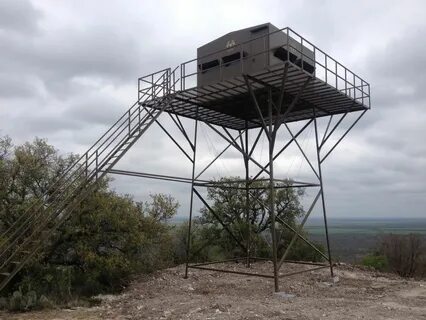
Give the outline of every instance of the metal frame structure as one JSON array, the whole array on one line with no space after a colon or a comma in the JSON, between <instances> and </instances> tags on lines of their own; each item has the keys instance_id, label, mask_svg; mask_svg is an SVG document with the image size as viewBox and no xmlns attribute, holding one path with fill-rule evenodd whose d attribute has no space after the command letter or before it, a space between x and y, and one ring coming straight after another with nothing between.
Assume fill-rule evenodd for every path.
<instances>
[{"instance_id":1,"label":"metal frame structure","mask_svg":"<svg viewBox=\"0 0 426 320\"><path fill-rule=\"evenodd\" d=\"M53 230L63 222L75 208L107 173L185 183L191 185L185 278L190 268L240 274L274 279L275 292L279 290L279 278L320 268L329 268L333 277L333 265L329 241L322 165L332 152L370 107L370 86L371 85L288 27L274 32L284 32L300 44L299 60L293 61L288 52L296 50L288 41L281 44L288 54L287 59L256 74L244 73L249 58L241 54L239 59L232 62L241 68L241 76L231 79L222 79L218 83L200 87L194 83L198 73L204 72L195 59L186 62L174 69L166 69L138 79L138 100L95 144L54 183L44 197L25 213L3 236L4 241L0 243L0 272L5 277L0 284L0 291L10 280L37 252ZM252 255L249 228L245 239L238 239L214 211L199 190L206 187L223 188L240 188L201 177L230 147L242 154L245 171L245 178L238 182L244 184L246 208L245 217L249 227L249 201L257 201L268 211L271 222L271 258L274 267L270 274L261 274L249 271L243 272L212 267L221 261L190 264L192 224L195 198L199 199L247 255L231 259L244 262L248 268L255 261L263 259ZM150 126L156 123L188 160L192 166L191 177L181 177L113 169L116 164ZM274 189L289 188L313 188L317 190L315 197L297 229L286 223L274 208ZM275 162L290 145L295 145L315 176L315 182L293 181L290 186L284 177L277 178L275 172ZM205 125L228 145L198 172L196 167L197 159L198 132L201 124ZM322 252L300 233L302 229L320 198L326 236L327 252ZM321 255L327 263L316 263L287 261L289 251L297 239L305 242ZM277 257L276 223L280 223L293 233L293 237L282 257ZM298 140L303 132L313 127L317 155L315 160L310 159ZM257 181L266 181L270 195L268 204L251 195ZM268 159L266 163L254 157L254 153L262 136L266 137L268 144ZM184 143L179 142L161 122L160 113L169 117L184 139ZM312 269L289 273L280 273L281 267L286 262L313 265ZM305 71L303 50L306 46L315 56L315 71L311 73ZM284 128L291 136L278 151L276 145L278 132ZM360 113L343 133L338 131L349 113ZM182 117L193 120L192 136L182 120ZM289 123L299 121L304 125L296 132L290 129ZM328 118L325 130L321 132L318 118ZM254 56L267 54L270 48L266 46ZM257 131L256 138L249 142L249 131ZM242 52L250 42L235 45ZM228 65L219 63L219 73ZM250 172L250 165L257 168L255 172Z\"/></svg>"},{"instance_id":2,"label":"metal frame structure","mask_svg":"<svg viewBox=\"0 0 426 320\"><path fill-rule=\"evenodd\" d=\"M326 207L322 169L322 165L325 160L370 107L370 87L368 83L289 28L278 30L299 40L302 49L308 46L315 54L315 71L312 75L303 69L303 52L300 52L301 61L293 62L289 59L258 74L244 74L244 68L248 58L241 54L239 61L233 61L241 66L241 77L226 79L216 84L200 87L187 84L202 71L197 64L198 59L194 59L182 64L171 77L176 80L173 86L175 96L170 108L167 112L192 149L190 155L158 120L157 123L182 152L192 165L192 174L190 178L152 175L145 173L111 170L110 173L127 175L181 182L191 184L189 221L187 239L187 256L185 274L186 279L189 269L197 269L248 275L274 279L275 292L279 290L279 278L322 268L329 268L333 277L333 267L328 230ZM261 201L252 198L250 191L255 181L267 180L270 194L269 203L261 203L269 212L271 223L271 236L272 240L271 257L273 269L271 274L263 274L247 271L239 271L217 268L210 266L229 260L190 264L191 238L195 196L206 207L241 248L246 252L246 256L234 258L230 261L245 261L248 268L252 261L263 260L251 255L250 230L245 240L239 239L218 216L201 193L200 189L208 187L221 188L236 188L226 183L200 179L201 175L230 147L241 153L245 169L245 179L237 182L245 183L246 205L246 221L250 227L248 207L250 201ZM316 188L318 192L297 229L289 225L282 219L278 217L274 209L274 189L290 187L297 188ZM291 186L283 179L276 179L274 172L274 162L291 144L295 144L300 152L302 158L311 168L316 178L315 182L299 182L293 181ZM199 123L203 123L215 134L228 144L206 167L196 172L198 133ZM323 252L301 234L302 229L317 203L321 199L320 207L323 215L327 252ZM313 263L290 261L286 259L292 247L297 240L301 240L311 247L323 257L326 263ZM309 159L297 138L311 126L314 128L314 136L316 147L316 160ZM293 233L293 237L282 257L277 257L276 223L280 223ZM266 164L262 164L252 156L262 135L267 137L269 159ZM313 268L293 273L280 273L281 268L285 262L313 265ZM339 137L332 141L346 116L354 111L360 114ZM277 134L282 126L290 134L290 138L281 149L275 150ZM194 136L190 138L179 117L194 119ZM319 117L328 117L327 124L321 138L318 121ZM288 124L297 121L305 122L301 129L293 133ZM249 144L249 130L259 130L256 139ZM250 162L260 169L252 176L249 170ZM244 47L250 45L250 41L246 43L237 44L239 51L244 52ZM139 81L139 92L144 92L143 85L145 80ZM266 46L257 55L265 54L269 50ZM225 109L233 106L237 106L230 112ZM283 44L290 51L290 43ZM327 142L332 145L324 151ZM217 68L227 68L221 63ZM145 108L154 108L148 103ZM338 121L332 121L339 115Z\"/></svg>"}]
</instances>

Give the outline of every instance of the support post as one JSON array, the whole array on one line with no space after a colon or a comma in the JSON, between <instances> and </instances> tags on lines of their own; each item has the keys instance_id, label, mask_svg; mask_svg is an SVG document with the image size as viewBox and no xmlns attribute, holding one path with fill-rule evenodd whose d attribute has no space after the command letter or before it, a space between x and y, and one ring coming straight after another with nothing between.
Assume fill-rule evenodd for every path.
<instances>
[{"instance_id":1,"label":"support post","mask_svg":"<svg viewBox=\"0 0 426 320\"><path fill-rule=\"evenodd\" d=\"M321 158L320 154L321 146L319 140L318 128L315 108L313 109L314 117L315 138L316 144L316 148L318 167L318 172L320 187L321 198L324 223L328 256L331 277L334 276L332 259L331 254L329 238L327 219L326 211L326 207L324 193L323 178L322 173L321 162Z\"/></svg>"},{"instance_id":2,"label":"support post","mask_svg":"<svg viewBox=\"0 0 426 320\"><path fill-rule=\"evenodd\" d=\"M271 220L271 226L272 248L272 255L274 278L274 286L275 292L279 292L278 272L277 263L277 249L275 223L275 215L274 176L274 168L273 164L274 160L274 149L275 137L273 125L272 115L272 92L270 88L268 91L268 107L269 127L269 131L268 133L270 137L269 142L269 168L270 166L269 175L269 188L270 194L269 201L270 199L269 207L270 205L269 212Z\"/></svg>"},{"instance_id":3,"label":"support post","mask_svg":"<svg viewBox=\"0 0 426 320\"><path fill-rule=\"evenodd\" d=\"M188 226L187 241L186 252L186 256L185 273L184 278L187 279L188 277L188 269L190 254L191 235L192 219L193 212L194 192L195 171L196 163L196 157L197 141L198 123L198 119L195 120L194 135L194 143L192 163L192 176L191 187L190 204L190 208ZM197 108L197 119L198 117L198 106Z\"/></svg>"},{"instance_id":4,"label":"support post","mask_svg":"<svg viewBox=\"0 0 426 320\"><path fill-rule=\"evenodd\" d=\"M246 258L246 265L248 269L250 266L250 257L251 233L250 216L250 211L249 204L250 206L249 191L249 159L248 154L249 150L248 139L248 125L246 120L245 123L245 150L244 154L245 176L245 209L247 234L246 245L247 250L246 253L247 257Z\"/></svg>"}]
</instances>

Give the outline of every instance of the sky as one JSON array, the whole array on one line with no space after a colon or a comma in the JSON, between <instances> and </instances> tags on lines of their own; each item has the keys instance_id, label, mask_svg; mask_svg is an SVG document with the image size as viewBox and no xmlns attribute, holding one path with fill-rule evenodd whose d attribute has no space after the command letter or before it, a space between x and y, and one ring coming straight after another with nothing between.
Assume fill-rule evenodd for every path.
<instances>
[{"instance_id":1,"label":"sky","mask_svg":"<svg viewBox=\"0 0 426 320\"><path fill-rule=\"evenodd\" d=\"M282 28L289 26L371 84L372 108L328 159L323 168L328 215L332 217L351 218L426 217L426 4L422 1L247 1L56 1L0 0L0 136L9 135L16 145L37 137L45 138L63 154L84 152L137 99L137 78L168 67L174 67L196 57L196 48L230 31L268 22ZM116 167L122 169L190 177L191 166L158 127L152 127ZM111 187L118 192L130 194L137 200L147 200L152 192L171 193L181 204L178 215L187 216L190 186L116 176ZM242 175L242 162L239 153L230 149L206 176ZM277 165L277 176L308 178L308 171L296 155L297 150L291 150ZM200 167L221 150L223 144L207 127L200 125L200 140L205 139L198 158ZM312 148L313 141L308 134L302 139L306 149ZM178 137L177 131L166 118L159 118ZM267 152L261 146L257 156L262 160ZM307 191L306 206L313 193ZM189 128L192 122L184 121Z\"/></svg>"}]
</instances>

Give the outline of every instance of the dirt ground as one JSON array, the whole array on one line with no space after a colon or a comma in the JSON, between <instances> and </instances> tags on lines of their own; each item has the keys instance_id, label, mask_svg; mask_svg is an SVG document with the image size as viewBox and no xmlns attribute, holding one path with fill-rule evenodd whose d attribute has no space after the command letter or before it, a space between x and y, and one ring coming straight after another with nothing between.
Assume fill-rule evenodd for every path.
<instances>
[{"instance_id":1,"label":"dirt ground","mask_svg":"<svg viewBox=\"0 0 426 320\"><path fill-rule=\"evenodd\" d=\"M200 270L190 270L189 279L183 279L184 266L180 266L162 271L152 276L136 279L126 291L119 295L98 296L102 301L97 307L53 310L24 313L0 313L0 319L44 319L48 320L59 319L202 319L281 319L289 320L308 319L426 319L426 281L405 280L391 275L385 275L363 270L350 266L343 265L336 267L334 280L330 278L328 269L317 270L280 279L280 294L273 293L273 279L254 277ZM249 271L241 264L232 263L217 265L215 267L254 272L270 272L273 266L268 262L255 263ZM283 266L282 272L295 272L312 266L288 264Z\"/></svg>"}]
</instances>

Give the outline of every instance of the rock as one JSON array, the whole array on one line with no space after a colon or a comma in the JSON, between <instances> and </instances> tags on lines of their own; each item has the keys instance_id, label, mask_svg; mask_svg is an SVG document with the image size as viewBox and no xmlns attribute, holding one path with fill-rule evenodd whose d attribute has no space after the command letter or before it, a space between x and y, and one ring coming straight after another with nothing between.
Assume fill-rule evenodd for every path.
<instances>
[{"instance_id":1,"label":"rock","mask_svg":"<svg viewBox=\"0 0 426 320\"><path fill-rule=\"evenodd\" d=\"M333 283L327 282L321 282L317 285L319 285L319 287L324 288L329 288L333 286Z\"/></svg>"},{"instance_id":2,"label":"rock","mask_svg":"<svg viewBox=\"0 0 426 320\"><path fill-rule=\"evenodd\" d=\"M221 312L219 313L226 312L227 312L229 307L230 307L230 305L226 306L221 305L217 303L216 303L210 307L212 308L213 310L214 308L216 313ZM218 310L220 311L217 311Z\"/></svg>"},{"instance_id":3,"label":"rock","mask_svg":"<svg viewBox=\"0 0 426 320\"><path fill-rule=\"evenodd\" d=\"M285 299L290 299L295 297L295 295L294 294L290 294L285 292L275 292L274 295L278 296Z\"/></svg>"},{"instance_id":4,"label":"rock","mask_svg":"<svg viewBox=\"0 0 426 320\"><path fill-rule=\"evenodd\" d=\"M40 306L44 308L53 308L54 304L44 295L41 295L39 301Z\"/></svg>"}]
</instances>

